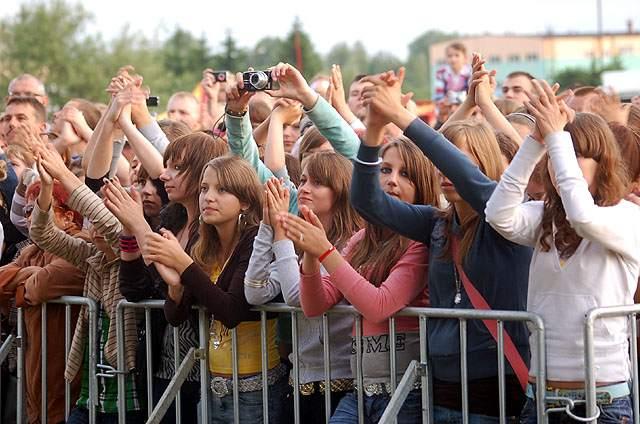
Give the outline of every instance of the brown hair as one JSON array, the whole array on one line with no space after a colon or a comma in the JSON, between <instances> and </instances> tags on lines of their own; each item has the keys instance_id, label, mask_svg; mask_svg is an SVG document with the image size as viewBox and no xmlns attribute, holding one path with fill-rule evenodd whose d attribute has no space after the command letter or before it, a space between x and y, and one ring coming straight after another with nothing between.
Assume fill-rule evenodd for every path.
<instances>
[{"instance_id":1,"label":"brown hair","mask_svg":"<svg viewBox=\"0 0 640 424\"><path fill-rule=\"evenodd\" d=\"M285 153L285 164L290 179L297 188L300 184L301 168L301 164L298 158L288 153Z\"/></svg>"},{"instance_id":2,"label":"brown hair","mask_svg":"<svg viewBox=\"0 0 640 424\"><path fill-rule=\"evenodd\" d=\"M491 180L498 181L503 171L503 165L500 150L494 132L484 123L471 120L463 120L451 123L442 131L442 135L459 149L466 148L477 163L481 172ZM481 218L475 213L464 222L461 222L462 238L460 245L460 261L464 259L470 248ZM454 209L452 204L443 214L449 225L453 222ZM444 252L449 252L449 239Z\"/></svg>"},{"instance_id":3,"label":"brown hair","mask_svg":"<svg viewBox=\"0 0 640 424\"><path fill-rule=\"evenodd\" d=\"M595 191L593 195L594 202L599 206L612 206L616 204L627 194L628 180L627 172L614 136L604 119L599 116L589 113L577 113L574 121L566 125L565 130L570 133L576 155L585 158L591 158L598 162L594 182ZM561 199L555 188L547 171L544 178L546 193L542 223L542 233L540 239L541 249L545 252L549 251L553 241L561 258L568 258L575 252L582 239L575 231L567 219ZM554 224L556 229L554 233Z\"/></svg>"},{"instance_id":4,"label":"brown hair","mask_svg":"<svg viewBox=\"0 0 640 424\"><path fill-rule=\"evenodd\" d=\"M353 208L349 200L349 193L353 166L350 161L338 153L327 151L312 153L302 163L303 172L306 171L307 176L317 183L331 189L334 194L334 200L332 210L333 215L331 228L327 229L327 239L339 249L344 247L353 234L362 226L362 219Z\"/></svg>"},{"instance_id":5,"label":"brown hair","mask_svg":"<svg viewBox=\"0 0 640 424\"><path fill-rule=\"evenodd\" d=\"M638 129L613 122L608 123L608 124L618 144L622 158L625 163L631 185L640 178L640 129Z\"/></svg>"},{"instance_id":6,"label":"brown hair","mask_svg":"<svg viewBox=\"0 0 640 424\"><path fill-rule=\"evenodd\" d=\"M352 248L347 259L355 270L367 270L367 277L372 284L378 287L385 281L391 270L406 251L410 240L395 233L384 227L367 222L363 239ZM414 143L403 137L386 144L381 151L382 159L391 148L397 149L408 177L415 187L415 196L413 204L426 204L437 205L439 197L439 180L435 168Z\"/></svg>"},{"instance_id":7,"label":"brown hair","mask_svg":"<svg viewBox=\"0 0 640 424\"><path fill-rule=\"evenodd\" d=\"M187 124L183 123L184 122L168 119L163 119L159 121L158 120L158 124L170 142L174 141L178 138L188 134L192 133L192 131Z\"/></svg>"},{"instance_id":8,"label":"brown hair","mask_svg":"<svg viewBox=\"0 0 640 424\"><path fill-rule=\"evenodd\" d=\"M524 77L530 80L531 80L535 79L533 75L525 71L516 71L509 73L506 77L506 79L510 78L514 78L520 76Z\"/></svg>"},{"instance_id":9,"label":"brown hair","mask_svg":"<svg viewBox=\"0 0 640 424\"><path fill-rule=\"evenodd\" d=\"M82 98L74 98L70 101L76 104L73 106L82 113L87 124L92 130L95 129L96 126L101 117L102 114L100 110L94 103Z\"/></svg>"},{"instance_id":10,"label":"brown hair","mask_svg":"<svg viewBox=\"0 0 640 424\"><path fill-rule=\"evenodd\" d=\"M260 221L262 210L262 187L255 171L248 162L235 155L225 155L209 161L202 170L200 178L201 183L206 169L210 168L216 172L220 188L224 187L226 191L237 197L240 202L249 205L247 209L242 212L243 216L238 228L240 235L248 228L257 225ZM222 257L220 240L215 226L201 222L199 229L199 237L192 250L191 256L198 265L209 273L216 267L222 267L226 258Z\"/></svg>"},{"instance_id":11,"label":"brown hair","mask_svg":"<svg viewBox=\"0 0 640 424\"><path fill-rule=\"evenodd\" d=\"M459 51L465 55L466 57L467 53L467 49L465 45L463 43L459 42L453 42L449 44L448 44L445 50L451 49Z\"/></svg>"},{"instance_id":12,"label":"brown hair","mask_svg":"<svg viewBox=\"0 0 640 424\"><path fill-rule=\"evenodd\" d=\"M628 125L637 129L640 129L640 107L639 107L635 105L631 105L629 108L628 121L627 123Z\"/></svg>"},{"instance_id":13,"label":"brown hair","mask_svg":"<svg viewBox=\"0 0 640 424\"><path fill-rule=\"evenodd\" d=\"M180 174L185 174L186 196L193 207L197 209L199 192L200 176L205 165L212 159L224 155L228 152L228 145L222 140L208 135L199 131L197 131L178 138L169 144L164 153L164 166L166 167L168 161L170 160L180 167ZM178 205L169 205L167 219L183 219L178 217L184 214L184 210ZM176 232L182 229L181 224L177 227L173 226L177 223L167 223L171 226L170 230ZM197 224L197 220L189 230L191 235L196 234ZM174 206L183 211L174 210Z\"/></svg>"},{"instance_id":14,"label":"brown hair","mask_svg":"<svg viewBox=\"0 0 640 424\"><path fill-rule=\"evenodd\" d=\"M534 117L527 113L517 110L507 115L506 118L509 123L513 125L513 124L522 125L528 127L531 132L534 132L536 122Z\"/></svg>"},{"instance_id":15,"label":"brown hair","mask_svg":"<svg viewBox=\"0 0 640 424\"><path fill-rule=\"evenodd\" d=\"M301 162L310 154L312 150L317 148L328 142L328 141L320 132L315 125L307 129L301 139L299 148L298 157Z\"/></svg>"},{"instance_id":16,"label":"brown hair","mask_svg":"<svg viewBox=\"0 0 640 424\"><path fill-rule=\"evenodd\" d=\"M501 154L506 158L508 163L511 163L517 152L519 148L519 146L514 140L504 133L497 133L496 138Z\"/></svg>"},{"instance_id":17,"label":"brown hair","mask_svg":"<svg viewBox=\"0 0 640 424\"><path fill-rule=\"evenodd\" d=\"M46 109L35 97L21 96L12 96L7 100L6 105L7 107L11 105L30 105L34 111L34 114L37 120L42 123L46 122Z\"/></svg>"}]
</instances>

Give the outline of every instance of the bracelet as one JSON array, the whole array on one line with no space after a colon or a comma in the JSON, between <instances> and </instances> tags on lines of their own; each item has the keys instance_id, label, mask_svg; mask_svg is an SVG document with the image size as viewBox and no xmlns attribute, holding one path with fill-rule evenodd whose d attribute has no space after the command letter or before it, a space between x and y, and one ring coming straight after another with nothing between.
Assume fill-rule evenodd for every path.
<instances>
[{"instance_id":1,"label":"bracelet","mask_svg":"<svg viewBox=\"0 0 640 424\"><path fill-rule=\"evenodd\" d=\"M319 262L323 262L332 252L336 250L335 246L332 245L329 249L319 256Z\"/></svg>"},{"instance_id":2,"label":"bracelet","mask_svg":"<svg viewBox=\"0 0 640 424\"><path fill-rule=\"evenodd\" d=\"M380 159L379 157L378 161L374 162L369 162L363 161L356 157L355 156L354 161L362 165L369 166L377 166L379 165L383 162L381 157Z\"/></svg>"},{"instance_id":3,"label":"bracelet","mask_svg":"<svg viewBox=\"0 0 640 424\"><path fill-rule=\"evenodd\" d=\"M225 108L225 113L233 117L238 117L238 118L246 116L247 110L240 112L233 111L227 108Z\"/></svg>"}]
</instances>

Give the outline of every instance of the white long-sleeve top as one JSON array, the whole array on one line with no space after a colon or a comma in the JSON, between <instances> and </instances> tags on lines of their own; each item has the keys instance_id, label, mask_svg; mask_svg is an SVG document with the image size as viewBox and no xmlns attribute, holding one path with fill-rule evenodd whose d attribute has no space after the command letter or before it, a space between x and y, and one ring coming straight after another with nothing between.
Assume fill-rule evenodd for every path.
<instances>
[{"instance_id":1,"label":"white long-sleeve top","mask_svg":"<svg viewBox=\"0 0 640 424\"><path fill-rule=\"evenodd\" d=\"M557 189L563 203L567 219L574 230L583 239L575 253L562 264L553 242L548 253L540 249L541 224L543 212L543 202L522 202L527 183L536 164L546 149L530 137L526 139L513 161L503 175L486 208L486 221L504 237L517 243L535 248L530 267L527 309L543 317L546 332L547 376L550 381L581 381L585 378L583 333L586 313L593 308L633 304L633 297L637 284L640 266L640 207L623 199L616 206L602 207L595 204L577 161L570 134L565 131L548 135L545 142L556 175ZM627 381L630 377L630 366L628 346L628 321L623 318L598 319L595 329L595 349L596 379L600 382ZM538 353L535 340L530 338L532 358L536 358ZM530 374L536 374L536 361L532 359Z\"/></svg>"}]
</instances>

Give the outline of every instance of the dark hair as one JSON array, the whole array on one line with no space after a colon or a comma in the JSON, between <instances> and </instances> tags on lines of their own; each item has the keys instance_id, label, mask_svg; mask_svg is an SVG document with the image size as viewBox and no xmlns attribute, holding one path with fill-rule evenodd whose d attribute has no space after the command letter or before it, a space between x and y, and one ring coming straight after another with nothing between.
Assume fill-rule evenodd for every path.
<instances>
[{"instance_id":1,"label":"dark hair","mask_svg":"<svg viewBox=\"0 0 640 424\"><path fill-rule=\"evenodd\" d=\"M186 195L197 211L200 182L200 176L206 164L212 159L225 155L228 151L228 146L222 139L210 136L200 131L197 131L178 138L169 144L164 154L164 167L169 160L181 166L180 174L184 174L187 188ZM187 222L187 213L185 208L178 204L169 204L161 217L161 223L168 229L175 233L181 230ZM197 232L197 219L189 230L190 236L195 236Z\"/></svg>"},{"instance_id":2,"label":"dark hair","mask_svg":"<svg viewBox=\"0 0 640 424\"><path fill-rule=\"evenodd\" d=\"M521 76L531 80L535 79L535 77L529 73L525 71L515 71L510 73L506 76L507 80L509 78L513 78Z\"/></svg>"},{"instance_id":3,"label":"dark hair","mask_svg":"<svg viewBox=\"0 0 640 424\"><path fill-rule=\"evenodd\" d=\"M366 74L362 73L364 74L357 74L353 79L351 83L352 84L356 82L358 82L362 79L370 75Z\"/></svg>"},{"instance_id":4,"label":"dark hair","mask_svg":"<svg viewBox=\"0 0 640 424\"><path fill-rule=\"evenodd\" d=\"M35 97L21 96L13 96L8 99L6 105L7 107L11 105L30 105L34 110L36 119L42 123L46 122L46 109Z\"/></svg>"}]
</instances>

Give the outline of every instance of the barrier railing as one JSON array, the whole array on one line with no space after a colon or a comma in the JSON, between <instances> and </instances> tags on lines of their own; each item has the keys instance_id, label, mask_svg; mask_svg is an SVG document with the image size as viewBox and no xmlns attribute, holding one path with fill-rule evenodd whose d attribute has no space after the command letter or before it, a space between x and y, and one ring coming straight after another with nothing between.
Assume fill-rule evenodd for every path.
<instances>
[{"instance_id":1,"label":"barrier railing","mask_svg":"<svg viewBox=\"0 0 640 424\"><path fill-rule=\"evenodd\" d=\"M636 304L634 305L597 308L590 311L587 315L585 320L584 335L584 348L586 416L579 421L595 423L600 415L600 410L597 405L596 390L595 338L595 329L596 321L601 319L627 317L630 321L631 334L630 335L630 358L632 366L632 375L633 415L634 423L640 423L640 395L638 375L638 346L637 339L638 333L637 328L636 315L640 313L640 305Z\"/></svg>"},{"instance_id":2,"label":"barrier railing","mask_svg":"<svg viewBox=\"0 0 640 424\"><path fill-rule=\"evenodd\" d=\"M47 342L48 338L47 317L47 304L58 304L65 305L65 362L67 362L74 329L71 328L71 307L75 305L87 307L89 329L88 334L89 370L97 370L96 338L97 314L98 309L96 302L88 298L76 296L64 296L41 305L41 402L40 423L46 424L48 417L47 389L48 355ZM16 423L21 424L25 422L25 370L24 357L25 351L24 316L22 307L17 309L17 334L8 336L0 347L0 365L6 359L14 343L17 349L16 368L17 385L16 414ZM88 406L90 423L96 423L96 407L98 401L97 392L97 375L94 371L89 378L89 398ZM70 382L65 381L65 419L68 419L71 408L71 395Z\"/></svg>"},{"instance_id":3,"label":"barrier railing","mask_svg":"<svg viewBox=\"0 0 640 424\"><path fill-rule=\"evenodd\" d=\"M512 311L490 311L426 308L406 308L389 320L389 346L396 346L395 318L402 316L418 317L419 322L420 356L410 363L400 382L396 382L396 349L390 349L390 381L392 396L379 423L393 423L416 379L420 379L423 410L423 422L433 423L431 372L428 356L427 324L432 319L454 319L460 322L460 360L463 424L469 420L467 367L467 322L471 320L496 320L498 328L497 352L500 423L506 422L505 372L504 341L501 335L506 321L526 322L534 335L531 340L537 344L540 356L531 360L537 361L536 408L539 422L546 422L549 410L545 410L545 388L546 377L544 333L544 324L539 316L531 313ZM85 305L89 310L89 369L97 370L89 380L89 423L96 423L97 379L101 376L117 376L119 395L119 423L125 423L126 404L123 394L126 374L124 370L124 309L131 308L144 310L145 320L147 386L149 424L159 422L172 402L176 400L176 422L180 423L179 390L190 370L199 362L201 395L200 414L204 423L208 422L209 371L207 358L209 317L204 309L199 309L199 344L191 349L184 358L180 358L177 350L179 343L174 343L176 372L164 394L154 407L152 400L153 368L151 349L151 310L163 308L164 301L157 300L135 303L123 301L118 305L116 317L118 344L118 369L100 369L97 363L96 344L97 306L94 301L81 297L65 297L48 302L65 305L65 359L67 359L73 333L71 327L71 305ZM599 412L596 396L594 329L597 320L618 317L630 317L630 352L632 367L633 394L638 394L637 326L635 318L640 312L640 305L593 309L586 318L584 331L585 363L586 416L582 422L596 422ZM328 316L335 314L348 314L353 316L355 325L356 371L355 379L357 390L359 422L363 422L364 395L363 391L362 354L363 333L362 318L352 306L338 305L322 316L324 376L325 387L330 387L331 375L330 329ZM267 329L267 313L289 314L291 318L293 368L291 374L294 388L298 388L300 383L298 323L301 318L301 309L281 304L268 304L255 309L261 313L262 381L267 381L268 370ZM24 408L25 404L24 321L22 310L18 309L18 334L9 336L0 343L0 363L4 362L13 344L18 348L17 365L18 393L16 423L25 423ZM47 304L41 307L42 382L42 422L47 423L47 385ZM240 423L238 379L238 341L235 328L232 333L233 402L234 422ZM262 384L263 422L268 424L268 384ZM293 390L294 422L300 423L300 391ZM71 406L70 389L68 381L65 387L65 417L68 417ZM639 396L633 396L634 422L640 423ZM324 398L327 410L331 409L331 392L325 389ZM177 329L173 330L174 339L178 337Z\"/></svg>"}]
</instances>

